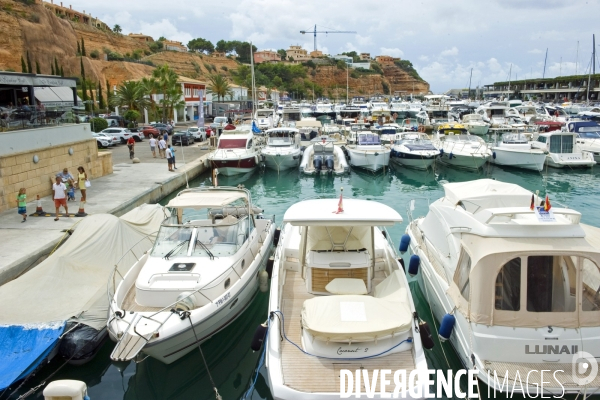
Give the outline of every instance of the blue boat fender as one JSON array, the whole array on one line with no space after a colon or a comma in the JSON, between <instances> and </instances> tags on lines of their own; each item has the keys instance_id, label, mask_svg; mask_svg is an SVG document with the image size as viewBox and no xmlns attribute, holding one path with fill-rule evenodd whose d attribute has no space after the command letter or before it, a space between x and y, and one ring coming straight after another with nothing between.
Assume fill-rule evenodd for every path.
<instances>
[{"instance_id":1,"label":"blue boat fender","mask_svg":"<svg viewBox=\"0 0 600 400\"><path fill-rule=\"evenodd\" d=\"M439 339L443 342L449 339L453 330L455 323L455 316L452 314L445 314L441 322L438 334Z\"/></svg>"},{"instance_id":2,"label":"blue boat fender","mask_svg":"<svg viewBox=\"0 0 600 400\"><path fill-rule=\"evenodd\" d=\"M492 154L493 159L496 159L496 153L495 150Z\"/></svg>"},{"instance_id":3,"label":"blue boat fender","mask_svg":"<svg viewBox=\"0 0 600 400\"><path fill-rule=\"evenodd\" d=\"M409 263L408 272L411 277L413 277L418 274L420 263L420 257L415 254L410 257Z\"/></svg>"},{"instance_id":4,"label":"blue boat fender","mask_svg":"<svg viewBox=\"0 0 600 400\"><path fill-rule=\"evenodd\" d=\"M439 150L441 158L442 156L443 158L444 152L443 148Z\"/></svg>"},{"instance_id":5,"label":"blue boat fender","mask_svg":"<svg viewBox=\"0 0 600 400\"><path fill-rule=\"evenodd\" d=\"M410 236L407 234L403 234L405 235L402 235L399 246L399 250L401 254L404 254L408 249L410 242Z\"/></svg>"}]
</instances>

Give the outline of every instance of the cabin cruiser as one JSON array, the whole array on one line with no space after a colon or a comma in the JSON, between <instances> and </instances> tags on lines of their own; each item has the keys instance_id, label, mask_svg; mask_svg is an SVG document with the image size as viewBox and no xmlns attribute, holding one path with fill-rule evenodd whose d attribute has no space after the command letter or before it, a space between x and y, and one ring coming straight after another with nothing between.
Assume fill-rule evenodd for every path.
<instances>
[{"instance_id":1,"label":"cabin cruiser","mask_svg":"<svg viewBox=\"0 0 600 400\"><path fill-rule=\"evenodd\" d=\"M331 117L335 117L335 113L333 109L333 104L330 103L329 100L325 99L319 99L316 104L312 107L313 113L313 115L317 118L324 115Z\"/></svg>"},{"instance_id":2,"label":"cabin cruiser","mask_svg":"<svg viewBox=\"0 0 600 400\"><path fill-rule=\"evenodd\" d=\"M392 123L387 123L383 125L376 126L374 130L379 134L381 142L384 144L392 144L396 139L398 133L404 131L398 124Z\"/></svg>"},{"instance_id":3,"label":"cabin cruiser","mask_svg":"<svg viewBox=\"0 0 600 400\"><path fill-rule=\"evenodd\" d=\"M340 370L382 370L405 370L407 378L413 370L420 375L428 373L417 317L409 286L386 228L402 221L401 216L389 206L374 201L341 199L312 199L296 203L286 211L274 262L270 290L267 337L264 347L269 386L273 398L285 400L323 400L340 398ZM403 398L410 398L409 389L422 394L418 387L406 385L398 395ZM386 397L378 384L372 388L376 398ZM393 391L393 381L382 389L390 396ZM410 385L425 385L424 379L411 380ZM362 394L361 398L367 397L363 388Z\"/></svg>"},{"instance_id":4,"label":"cabin cruiser","mask_svg":"<svg viewBox=\"0 0 600 400\"><path fill-rule=\"evenodd\" d=\"M547 165L557 168L563 168L567 166L572 168L581 167L591 167L596 164L593 153L588 151L584 151L579 143L577 143L577 133L571 132L551 131L553 132L540 133L536 141L532 142L532 147L543 150L547 152L546 161Z\"/></svg>"},{"instance_id":5,"label":"cabin cruiser","mask_svg":"<svg viewBox=\"0 0 600 400\"><path fill-rule=\"evenodd\" d=\"M479 370L477 377L492 389L534 394L543 388L542 395L560 397L567 393L576 393L584 398L600 389L600 377L593 369L584 370L585 354L592 359L600 353L600 270L599 229L581 223L581 214L573 209L552 207L548 200L544 201L535 194L516 185L488 179L444 184L444 197L430 204L427 216L415 218L409 213L410 220L400 250L410 249L412 266L408 274L415 275L439 325L438 333L442 339L449 339L465 368ZM413 199L409 209L415 210Z\"/></svg>"},{"instance_id":6,"label":"cabin cruiser","mask_svg":"<svg viewBox=\"0 0 600 400\"><path fill-rule=\"evenodd\" d=\"M212 168L218 168L219 174L229 176L251 172L258 166L260 152L254 140L254 134L252 133L251 126L241 126L237 129L231 130L224 129L218 139L217 149L210 153L208 157Z\"/></svg>"},{"instance_id":7,"label":"cabin cruiser","mask_svg":"<svg viewBox=\"0 0 600 400\"><path fill-rule=\"evenodd\" d=\"M311 140L311 144L304 150L302 160L299 167L301 172L307 175L331 174L338 175L342 175L348 172L349 168L343 151L339 146L335 145L335 140L327 136L320 136Z\"/></svg>"},{"instance_id":8,"label":"cabin cruiser","mask_svg":"<svg viewBox=\"0 0 600 400\"><path fill-rule=\"evenodd\" d=\"M376 120L381 117L385 120L390 119L391 113L388 103L381 101L371 101L371 105L370 109L372 120Z\"/></svg>"},{"instance_id":9,"label":"cabin cruiser","mask_svg":"<svg viewBox=\"0 0 600 400\"><path fill-rule=\"evenodd\" d=\"M446 124L439 127L434 144L440 151L440 161L445 164L459 168L472 169L476 170L482 167L488 160L492 154L487 144L480 137L469 134L464 125L458 124Z\"/></svg>"},{"instance_id":10,"label":"cabin cruiser","mask_svg":"<svg viewBox=\"0 0 600 400\"><path fill-rule=\"evenodd\" d=\"M262 130L266 130L272 128L274 125L274 120L275 110L271 109L263 108L258 108L255 113L255 121L258 128Z\"/></svg>"},{"instance_id":11,"label":"cabin cruiser","mask_svg":"<svg viewBox=\"0 0 600 400\"><path fill-rule=\"evenodd\" d=\"M345 121L349 119L356 121L360 120L361 121L366 121L369 117L369 111L367 107L362 107L358 105L350 105L352 106L347 106L341 110L340 110L339 114L341 119Z\"/></svg>"},{"instance_id":12,"label":"cabin cruiser","mask_svg":"<svg viewBox=\"0 0 600 400\"><path fill-rule=\"evenodd\" d=\"M492 127L497 127L506 124L507 113L510 108L507 102L492 102L488 104L480 106L475 112L482 116L484 122L488 122ZM517 115L519 113L515 111Z\"/></svg>"},{"instance_id":13,"label":"cabin cruiser","mask_svg":"<svg viewBox=\"0 0 600 400\"><path fill-rule=\"evenodd\" d=\"M275 229L274 218L262 218L261 210L252 205L250 193L247 189L217 187L209 188L185 189L169 202L170 216L163 221L152 249L142 255L123 277L116 270L108 283L110 298L108 328L110 337L117 343L110 357L115 361L126 361L134 359L141 353L169 364L189 353L228 325L244 311L257 293L260 274L265 274L264 269L268 258Z\"/></svg>"},{"instance_id":14,"label":"cabin cruiser","mask_svg":"<svg viewBox=\"0 0 600 400\"><path fill-rule=\"evenodd\" d=\"M358 107L362 109L364 109L368 111L370 110L370 104L364 97L360 96L356 96L352 98L351 102L351 106Z\"/></svg>"},{"instance_id":15,"label":"cabin cruiser","mask_svg":"<svg viewBox=\"0 0 600 400\"><path fill-rule=\"evenodd\" d=\"M587 151L593 153L594 159L597 163L600 162L600 126L598 123L591 121L572 121L567 124L567 129L571 132L576 132L577 134L576 142L580 147L582 151Z\"/></svg>"},{"instance_id":16,"label":"cabin cruiser","mask_svg":"<svg viewBox=\"0 0 600 400\"><path fill-rule=\"evenodd\" d=\"M277 171L281 171L298 167L301 159L301 152L300 145L301 137L298 129L292 128L274 128L266 131L267 139L266 145L261 151L262 159L266 167Z\"/></svg>"},{"instance_id":17,"label":"cabin cruiser","mask_svg":"<svg viewBox=\"0 0 600 400\"><path fill-rule=\"evenodd\" d=\"M383 145L378 134L368 131L361 131L356 134L358 143L345 146L345 149L348 155L350 166L362 168L375 172L383 168L387 167L389 163L391 150L386 146Z\"/></svg>"},{"instance_id":18,"label":"cabin cruiser","mask_svg":"<svg viewBox=\"0 0 600 400\"><path fill-rule=\"evenodd\" d=\"M470 134L479 135L484 135L488 133L489 129L489 124L485 122L480 114L467 114L462 117L462 123L467 129Z\"/></svg>"},{"instance_id":19,"label":"cabin cruiser","mask_svg":"<svg viewBox=\"0 0 600 400\"><path fill-rule=\"evenodd\" d=\"M524 132L515 131L510 132L506 132L502 134L500 140L496 137L496 141L491 148L493 157L489 160L494 164L539 171L542 171L546 160L546 153L540 149L533 148L528 136Z\"/></svg>"},{"instance_id":20,"label":"cabin cruiser","mask_svg":"<svg viewBox=\"0 0 600 400\"><path fill-rule=\"evenodd\" d=\"M360 121L358 122L351 122L349 126L345 128L346 134L346 139L348 144L355 144L357 140L357 133L362 131L366 131L369 130L369 124L365 122Z\"/></svg>"},{"instance_id":21,"label":"cabin cruiser","mask_svg":"<svg viewBox=\"0 0 600 400\"><path fill-rule=\"evenodd\" d=\"M398 134L396 139L391 146L391 150L390 161L401 166L425 170L431 167L439 156L440 152L432 143L428 136L419 132L404 132Z\"/></svg>"}]
</instances>

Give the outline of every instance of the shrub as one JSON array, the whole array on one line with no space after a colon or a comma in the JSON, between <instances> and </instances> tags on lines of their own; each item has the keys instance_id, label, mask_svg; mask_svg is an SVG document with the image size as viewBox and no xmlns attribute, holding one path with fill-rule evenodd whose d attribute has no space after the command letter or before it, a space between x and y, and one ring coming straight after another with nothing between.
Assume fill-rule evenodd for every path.
<instances>
[{"instance_id":1,"label":"shrub","mask_svg":"<svg viewBox=\"0 0 600 400\"><path fill-rule=\"evenodd\" d=\"M222 67L221 65L221 69L224 71L228 71L228 70L227 66L223 65Z\"/></svg>"},{"instance_id":2,"label":"shrub","mask_svg":"<svg viewBox=\"0 0 600 400\"><path fill-rule=\"evenodd\" d=\"M103 118L96 117L91 119L90 123L93 131L97 133L107 128L108 128L108 122Z\"/></svg>"},{"instance_id":3,"label":"shrub","mask_svg":"<svg viewBox=\"0 0 600 400\"><path fill-rule=\"evenodd\" d=\"M141 115L138 111L134 110L128 110L123 114L123 118L132 122L129 123L133 123L133 121L137 121L141 116Z\"/></svg>"},{"instance_id":4,"label":"shrub","mask_svg":"<svg viewBox=\"0 0 600 400\"><path fill-rule=\"evenodd\" d=\"M35 13L31 13L29 16L28 20L33 23L40 23L40 18L39 14Z\"/></svg>"},{"instance_id":5,"label":"shrub","mask_svg":"<svg viewBox=\"0 0 600 400\"><path fill-rule=\"evenodd\" d=\"M90 52L90 57L94 59L98 59L100 55L99 51L96 49L95 49Z\"/></svg>"},{"instance_id":6,"label":"shrub","mask_svg":"<svg viewBox=\"0 0 600 400\"><path fill-rule=\"evenodd\" d=\"M124 57L119 53L111 51L107 56L108 61L123 61L124 59Z\"/></svg>"}]
</instances>

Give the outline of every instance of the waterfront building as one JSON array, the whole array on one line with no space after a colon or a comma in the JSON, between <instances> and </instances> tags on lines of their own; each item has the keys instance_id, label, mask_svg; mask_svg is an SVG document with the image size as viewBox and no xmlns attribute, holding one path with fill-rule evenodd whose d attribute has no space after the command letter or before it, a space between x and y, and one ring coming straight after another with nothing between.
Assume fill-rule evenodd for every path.
<instances>
[{"instance_id":1,"label":"waterfront building","mask_svg":"<svg viewBox=\"0 0 600 400\"><path fill-rule=\"evenodd\" d=\"M563 76L554 78L534 79L530 79L511 81L497 82L483 86L483 98L504 97L519 98L525 100L530 100L534 99L546 101L585 101L588 97L588 81L590 82L589 93L589 99L594 101L598 100L600 91L600 74L590 75Z\"/></svg>"}]
</instances>

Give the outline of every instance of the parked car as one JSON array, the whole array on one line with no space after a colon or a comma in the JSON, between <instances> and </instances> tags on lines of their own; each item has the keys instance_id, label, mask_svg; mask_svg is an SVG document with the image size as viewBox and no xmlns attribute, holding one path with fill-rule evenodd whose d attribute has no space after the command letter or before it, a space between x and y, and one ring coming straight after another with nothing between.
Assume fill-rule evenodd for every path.
<instances>
[{"instance_id":1,"label":"parked car","mask_svg":"<svg viewBox=\"0 0 600 400\"><path fill-rule=\"evenodd\" d=\"M152 135L156 138L162 133L156 128L152 126L143 126L138 128L138 131L143 133L146 138L149 138L151 134Z\"/></svg>"},{"instance_id":2,"label":"parked car","mask_svg":"<svg viewBox=\"0 0 600 400\"><path fill-rule=\"evenodd\" d=\"M101 133L92 133L92 137L96 138L98 148L107 148L111 146L112 146L112 139L110 136L99 134Z\"/></svg>"},{"instance_id":3,"label":"parked car","mask_svg":"<svg viewBox=\"0 0 600 400\"><path fill-rule=\"evenodd\" d=\"M153 123L149 125L162 131L166 130L169 135L173 133L173 128L172 126L168 124L158 123Z\"/></svg>"},{"instance_id":4,"label":"parked car","mask_svg":"<svg viewBox=\"0 0 600 400\"><path fill-rule=\"evenodd\" d=\"M114 115L111 115L104 117L107 121L110 127L114 126L117 127L123 126L127 126L128 121L126 120L121 116Z\"/></svg>"},{"instance_id":5,"label":"parked car","mask_svg":"<svg viewBox=\"0 0 600 400\"><path fill-rule=\"evenodd\" d=\"M100 132L106 134L115 136L119 139L121 143L124 143L132 136L137 143L143 140L144 136L142 132L138 132L132 133L128 128L113 127L105 129Z\"/></svg>"},{"instance_id":6,"label":"parked car","mask_svg":"<svg viewBox=\"0 0 600 400\"><path fill-rule=\"evenodd\" d=\"M195 140L195 141L199 141L201 142L206 141L207 137L206 130L204 127L189 127L187 130L188 133L192 134Z\"/></svg>"},{"instance_id":7,"label":"parked car","mask_svg":"<svg viewBox=\"0 0 600 400\"><path fill-rule=\"evenodd\" d=\"M108 141L109 141L111 146L117 145L120 141L118 137L117 136L104 133L100 132L95 134L102 136L100 137L106 137Z\"/></svg>"},{"instance_id":8,"label":"parked car","mask_svg":"<svg viewBox=\"0 0 600 400\"><path fill-rule=\"evenodd\" d=\"M210 125L210 127L212 131L216 131L217 128L224 128L227 124L227 118L225 117L215 117L213 121Z\"/></svg>"},{"instance_id":9,"label":"parked car","mask_svg":"<svg viewBox=\"0 0 600 400\"><path fill-rule=\"evenodd\" d=\"M173 146L178 145L183 145L187 146L194 143L194 138L193 134L186 131L182 131L184 132L176 132L172 137L172 142Z\"/></svg>"}]
</instances>

